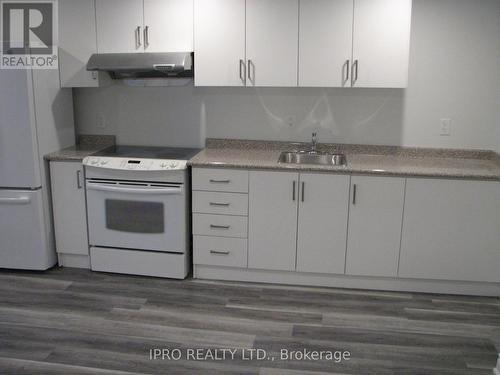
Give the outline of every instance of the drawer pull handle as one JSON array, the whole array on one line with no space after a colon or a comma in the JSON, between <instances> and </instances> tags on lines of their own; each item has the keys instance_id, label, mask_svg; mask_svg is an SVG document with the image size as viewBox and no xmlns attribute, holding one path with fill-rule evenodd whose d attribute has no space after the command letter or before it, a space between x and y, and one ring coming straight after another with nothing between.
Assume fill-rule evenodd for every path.
<instances>
[{"instance_id":1,"label":"drawer pull handle","mask_svg":"<svg viewBox=\"0 0 500 375\"><path fill-rule=\"evenodd\" d=\"M218 180L210 179L210 181L209 179L210 183L221 183L226 184L230 183L230 180Z\"/></svg>"},{"instance_id":2,"label":"drawer pull handle","mask_svg":"<svg viewBox=\"0 0 500 375\"><path fill-rule=\"evenodd\" d=\"M221 225L215 225L211 224L210 227L212 229L223 229L227 230L231 227L229 225L225 226Z\"/></svg>"},{"instance_id":3,"label":"drawer pull handle","mask_svg":"<svg viewBox=\"0 0 500 375\"><path fill-rule=\"evenodd\" d=\"M230 203L224 203L210 202L209 205L211 206L222 207L226 207L230 206Z\"/></svg>"},{"instance_id":4,"label":"drawer pull handle","mask_svg":"<svg viewBox=\"0 0 500 375\"><path fill-rule=\"evenodd\" d=\"M228 251L224 251L210 250L210 253L214 255L228 255L231 253Z\"/></svg>"}]
</instances>

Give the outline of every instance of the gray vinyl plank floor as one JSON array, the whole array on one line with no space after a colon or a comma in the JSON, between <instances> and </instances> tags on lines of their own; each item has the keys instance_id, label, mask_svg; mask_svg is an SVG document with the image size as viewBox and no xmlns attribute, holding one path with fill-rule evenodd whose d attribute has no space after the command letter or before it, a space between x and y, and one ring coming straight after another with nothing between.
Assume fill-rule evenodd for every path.
<instances>
[{"instance_id":1,"label":"gray vinyl plank floor","mask_svg":"<svg viewBox=\"0 0 500 375\"><path fill-rule=\"evenodd\" d=\"M85 270L55 268L45 272L0 270L0 374L12 375L25 374L76 375L199 374L320 375L324 374L397 375L491 375L500 351L500 298L336 289L195 280L183 281L89 272ZM340 361L330 358L281 358L283 350L299 352L348 353L350 357ZM150 359L151 349L178 350L179 358ZM251 349L259 349L264 359L250 359ZM195 350L202 354L197 359L187 356ZM231 350L232 354L222 358L222 349ZM211 360L209 354L219 354Z\"/></svg>"}]
</instances>

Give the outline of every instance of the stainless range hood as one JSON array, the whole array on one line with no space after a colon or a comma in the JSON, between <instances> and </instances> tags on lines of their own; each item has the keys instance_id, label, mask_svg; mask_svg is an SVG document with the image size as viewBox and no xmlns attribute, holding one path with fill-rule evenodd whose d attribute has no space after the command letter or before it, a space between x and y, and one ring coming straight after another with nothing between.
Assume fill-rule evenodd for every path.
<instances>
[{"instance_id":1,"label":"stainless range hood","mask_svg":"<svg viewBox=\"0 0 500 375\"><path fill-rule=\"evenodd\" d=\"M193 77L193 52L171 52L169 53L121 53L93 54L88 61L87 66L87 71L103 71L108 72L113 79L132 79L155 78L176 78Z\"/></svg>"}]
</instances>

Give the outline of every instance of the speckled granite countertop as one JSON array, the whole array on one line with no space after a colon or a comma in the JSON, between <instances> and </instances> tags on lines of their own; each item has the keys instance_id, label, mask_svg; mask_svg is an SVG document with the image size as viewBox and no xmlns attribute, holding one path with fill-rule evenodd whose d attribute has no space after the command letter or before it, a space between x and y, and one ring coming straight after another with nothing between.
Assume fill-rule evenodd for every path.
<instances>
[{"instance_id":1,"label":"speckled granite countertop","mask_svg":"<svg viewBox=\"0 0 500 375\"><path fill-rule=\"evenodd\" d=\"M78 135L77 144L49 154L44 156L47 161L81 161L86 157L112 146L115 145L115 136L101 135Z\"/></svg>"},{"instance_id":2,"label":"speckled granite countertop","mask_svg":"<svg viewBox=\"0 0 500 375\"><path fill-rule=\"evenodd\" d=\"M495 180L500 181L500 156L490 151L406 148L393 146L378 146L327 144L320 144L318 148L322 151L346 153L347 165L339 166L293 165L277 163L281 152L288 150L308 149L309 144L261 141L247 141L208 139L206 148L190 160L190 166L197 167L239 168L283 170L312 171L354 174L370 174L394 176L408 176Z\"/></svg>"}]
</instances>

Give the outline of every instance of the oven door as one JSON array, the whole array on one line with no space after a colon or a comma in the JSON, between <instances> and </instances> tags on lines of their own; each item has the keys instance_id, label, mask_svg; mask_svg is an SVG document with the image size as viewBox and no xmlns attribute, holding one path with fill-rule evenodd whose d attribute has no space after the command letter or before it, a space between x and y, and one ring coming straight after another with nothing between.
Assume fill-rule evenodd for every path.
<instances>
[{"instance_id":1,"label":"oven door","mask_svg":"<svg viewBox=\"0 0 500 375\"><path fill-rule=\"evenodd\" d=\"M185 191L183 184L148 183L98 180L86 180L89 239L90 245L106 247L160 251L182 253L186 252L186 230L187 224Z\"/></svg>"}]
</instances>

